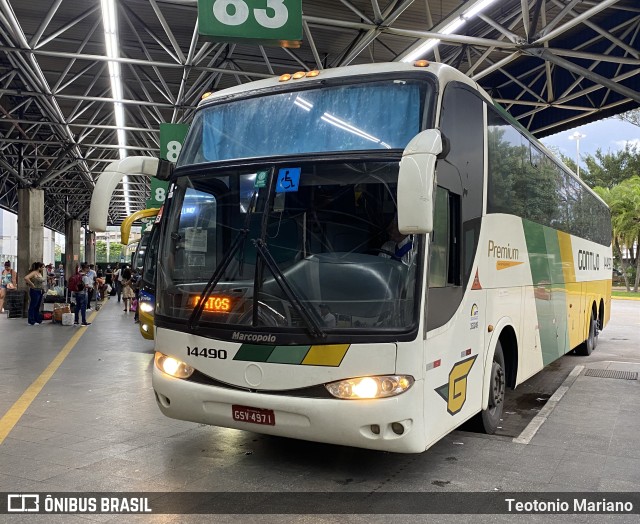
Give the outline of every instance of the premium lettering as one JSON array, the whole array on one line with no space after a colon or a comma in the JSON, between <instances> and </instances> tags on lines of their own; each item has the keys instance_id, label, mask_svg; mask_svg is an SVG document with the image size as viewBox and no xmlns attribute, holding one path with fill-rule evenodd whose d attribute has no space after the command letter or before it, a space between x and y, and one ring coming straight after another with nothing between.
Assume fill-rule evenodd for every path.
<instances>
[{"instance_id":1,"label":"premium lettering","mask_svg":"<svg viewBox=\"0 0 640 524\"><path fill-rule=\"evenodd\" d=\"M489 240L488 249L488 255L489 257L493 256L495 258L509 260L519 260L519 250L516 248L512 248L509 243L505 246L500 246L496 244L491 240Z\"/></svg>"}]
</instances>

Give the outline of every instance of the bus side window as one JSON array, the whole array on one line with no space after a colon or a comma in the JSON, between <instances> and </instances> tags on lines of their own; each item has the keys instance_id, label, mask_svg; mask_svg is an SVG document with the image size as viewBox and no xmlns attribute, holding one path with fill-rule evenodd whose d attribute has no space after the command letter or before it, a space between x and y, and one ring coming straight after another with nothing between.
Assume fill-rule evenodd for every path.
<instances>
[{"instance_id":1,"label":"bus side window","mask_svg":"<svg viewBox=\"0 0 640 524\"><path fill-rule=\"evenodd\" d=\"M429 292L427 318L427 329L434 329L447 323L455 313L461 303L476 252L483 202L484 142L484 101L467 86L456 82L450 82L445 89L440 118L440 129L449 142L449 154L437 162L438 188L436 192L436 219L440 224L435 224L434 254L429 257L434 266L430 270ZM448 221L446 225L447 237L442 239L439 228L445 216ZM446 200L446 213L437 209L443 207ZM441 255L446 245L446 259Z\"/></svg>"},{"instance_id":2,"label":"bus side window","mask_svg":"<svg viewBox=\"0 0 640 524\"><path fill-rule=\"evenodd\" d=\"M449 253L449 198L447 190L438 186L436 189L433 230L431 237L429 259L429 287L436 288L445 287L447 282L449 263L448 257Z\"/></svg>"},{"instance_id":3,"label":"bus side window","mask_svg":"<svg viewBox=\"0 0 640 524\"><path fill-rule=\"evenodd\" d=\"M429 261L429 288L442 288L448 285L460 286L460 258L461 244L458 237L460 228L460 197L439 186L436 189L434 220L434 228L431 235Z\"/></svg>"}]
</instances>

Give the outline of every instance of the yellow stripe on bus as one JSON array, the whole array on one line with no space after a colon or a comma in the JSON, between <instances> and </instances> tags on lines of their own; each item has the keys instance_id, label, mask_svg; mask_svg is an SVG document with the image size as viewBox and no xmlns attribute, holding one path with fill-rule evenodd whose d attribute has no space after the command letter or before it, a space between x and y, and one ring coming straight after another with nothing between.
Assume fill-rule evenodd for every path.
<instances>
[{"instance_id":1,"label":"yellow stripe on bus","mask_svg":"<svg viewBox=\"0 0 640 524\"><path fill-rule=\"evenodd\" d=\"M350 345L348 344L338 344L334 345L312 345L301 364L306 365L326 366L337 367L339 366L347 351Z\"/></svg>"},{"instance_id":2,"label":"yellow stripe on bus","mask_svg":"<svg viewBox=\"0 0 640 524\"><path fill-rule=\"evenodd\" d=\"M558 231L557 233L561 259L562 261L562 269L565 283L572 283L576 282L575 269L572 249L571 236L566 233Z\"/></svg>"}]
</instances>

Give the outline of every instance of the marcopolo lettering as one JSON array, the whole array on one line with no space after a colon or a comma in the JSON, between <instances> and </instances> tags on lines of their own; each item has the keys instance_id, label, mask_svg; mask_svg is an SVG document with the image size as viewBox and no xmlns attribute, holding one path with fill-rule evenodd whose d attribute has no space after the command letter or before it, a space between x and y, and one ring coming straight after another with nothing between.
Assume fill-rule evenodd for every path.
<instances>
[{"instance_id":1,"label":"marcopolo lettering","mask_svg":"<svg viewBox=\"0 0 640 524\"><path fill-rule=\"evenodd\" d=\"M495 244L493 240L489 240L488 247L488 256L500 259L513 260L519 260L519 249L511 247L509 243L507 246L502 246Z\"/></svg>"},{"instance_id":2,"label":"marcopolo lettering","mask_svg":"<svg viewBox=\"0 0 640 524\"><path fill-rule=\"evenodd\" d=\"M262 334L244 333L235 331L232 335L232 340L235 340L245 342L257 342L276 343L276 336L271 334Z\"/></svg>"},{"instance_id":3,"label":"marcopolo lettering","mask_svg":"<svg viewBox=\"0 0 640 524\"><path fill-rule=\"evenodd\" d=\"M600 255L591 251L579 250L578 253L578 270L596 271L600 269Z\"/></svg>"}]
</instances>

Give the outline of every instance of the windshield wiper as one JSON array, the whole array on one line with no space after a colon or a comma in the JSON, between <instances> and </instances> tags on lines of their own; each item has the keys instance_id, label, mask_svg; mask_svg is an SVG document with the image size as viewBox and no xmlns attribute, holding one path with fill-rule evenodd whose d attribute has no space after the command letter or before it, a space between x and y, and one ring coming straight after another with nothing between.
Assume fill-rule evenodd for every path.
<instances>
[{"instance_id":1,"label":"windshield wiper","mask_svg":"<svg viewBox=\"0 0 640 524\"><path fill-rule=\"evenodd\" d=\"M189 318L188 325L189 329L193 330L201 317L208 299L224 274L229 265L238 251L243 245L249 231L250 219L256 204L258 193L255 189L250 202L250 206L246 214L244 228L240 230L226 256L220 262L201 293L199 301L195 306Z\"/></svg>"},{"instance_id":2,"label":"windshield wiper","mask_svg":"<svg viewBox=\"0 0 640 524\"><path fill-rule=\"evenodd\" d=\"M273 275L277 283L295 309L302 318L307 326L312 336L324 338L326 335L314 316L310 313L308 309L291 286L277 264L270 252L265 242L262 239L252 240L258 254L263 260L267 267Z\"/></svg>"}]
</instances>

